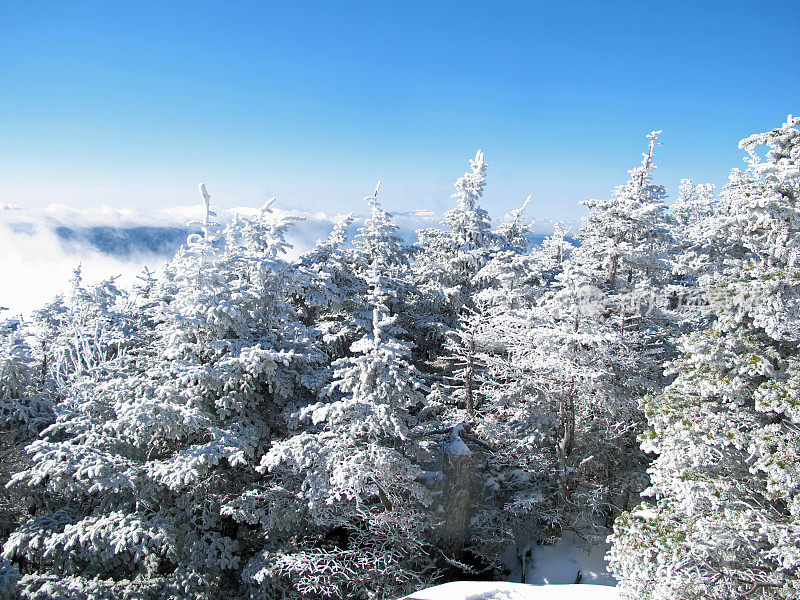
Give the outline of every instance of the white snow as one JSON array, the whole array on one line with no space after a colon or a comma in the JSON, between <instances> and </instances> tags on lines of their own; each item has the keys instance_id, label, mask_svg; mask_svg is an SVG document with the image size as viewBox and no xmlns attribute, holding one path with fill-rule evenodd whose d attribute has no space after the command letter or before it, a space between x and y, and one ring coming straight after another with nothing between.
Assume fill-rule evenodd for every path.
<instances>
[{"instance_id":1,"label":"white snow","mask_svg":"<svg viewBox=\"0 0 800 600\"><path fill-rule=\"evenodd\" d=\"M570 532L564 532L558 542L550 546L540 545L532 547L532 553L527 574L526 581L531 584L574 584L577 576L580 571L582 583L609 586L616 586L616 581L613 576L606 568L607 564L604 557L609 548L607 544L600 544L588 550L585 549L585 544L574 534Z\"/></svg>"},{"instance_id":2,"label":"white snow","mask_svg":"<svg viewBox=\"0 0 800 600\"><path fill-rule=\"evenodd\" d=\"M501 582L453 582L418 591L407 597L403 600L618 600L620 596L617 589L613 587L600 585L535 585Z\"/></svg>"},{"instance_id":3,"label":"white snow","mask_svg":"<svg viewBox=\"0 0 800 600\"><path fill-rule=\"evenodd\" d=\"M550 546L533 546L527 573L527 584L504 582L478 582L470 581L452 582L418 591L402 600L619 600L620 596L613 576L607 571L604 556L608 549L608 544L600 544L587 551L581 539L570 532L564 532L562 539ZM581 584L574 583L579 572L581 573ZM519 577L518 569L515 577Z\"/></svg>"},{"instance_id":4,"label":"white snow","mask_svg":"<svg viewBox=\"0 0 800 600\"><path fill-rule=\"evenodd\" d=\"M464 424L460 424L452 428L450 435L450 441L446 449L447 454L454 456L468 456L472 454L469 448L461 438L460 435L464 429Z\"/></svg>"}]
</instances>

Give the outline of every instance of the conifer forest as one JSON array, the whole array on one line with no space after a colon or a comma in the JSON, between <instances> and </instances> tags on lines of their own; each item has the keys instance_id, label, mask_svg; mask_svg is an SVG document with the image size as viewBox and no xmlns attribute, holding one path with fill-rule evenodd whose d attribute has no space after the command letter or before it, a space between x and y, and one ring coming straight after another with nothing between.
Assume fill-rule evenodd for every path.
<instances>
[{"instance_id":1,"label":"conifer forest","mask_svg":"<svg viewBox=\"0 0 800 600\"><path fill-rule=\"evenodd\" d=\"M439 227L420 229L413 245L403 240L377 189L363 201L369 217L353 235L353 216L346 216L311 250L291 259L286 236L298 219L276 216L268 202L257 215L220 226L215 219L212 190L200 185L204 217L163 269L142 272L135 285L84 281L78 268L70 293L43 300L28 316L0 315L0 598L34 600L271 599L393 600L438 583L463 579L504 580L516 566L523 582L532 547L552 545L568 535L588 548L603 547L622 598L641 600L797 600L800 591L800 119L790 116L783 125L739 142L744 161L722 189L684 179L675 198L654 182L660 131L643 138L643 158L605 199L585 200L586 215L579 231L559 227L542 242L534 240L524 204L502 223L481 208L488 166L481 150L470 161Z\"/></svg>"}]
</instances>

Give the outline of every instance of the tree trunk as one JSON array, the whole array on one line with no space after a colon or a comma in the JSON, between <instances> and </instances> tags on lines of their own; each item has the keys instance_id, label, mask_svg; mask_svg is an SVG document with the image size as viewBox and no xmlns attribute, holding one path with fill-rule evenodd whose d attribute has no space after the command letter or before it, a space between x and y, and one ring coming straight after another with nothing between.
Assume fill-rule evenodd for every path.
<instances>
[{"instance_id":1,"label":"tree trunk","mask_svg":"<svg viewBox=\"0 0 800 600\"><path fill-rule=\"evenodd\" d=\"M464 381L466 401L466 408L470 419L474 418L475 412L474 399L472 383L474 368L474 352L475 348L474 337L474 331L472 331L468 346L467 366L465 370Z\"/></svg>"},{"instance_id":2,"label":"tree trunk","mask_svg":"<svg viewBox=\"0 0 800 600\"><path fill-rule=\"evenodd\" d=\"M472 454L461 439L459 426L453 429L450 443L445 446L443 459L444 485L442 504L444 511L444 519L441 524L440 533L444 548L454 558L459 559L462 553L467 530L467 519L470 502L470 493L473 467Z\"/></svg>"},{"instance_id":3,"label":"tree trunk","mask_svg":"<svg viewBox=\"0 0 800 600\"><path fill-rule=\"evenodd\" d=\"M614 249L610 257L609 267L607 279L611 289L615 289L615 283L620 257ZM623 238L623 233L619 232L614 236L614 248L616 248Z\"/></svg>"},{"instance_id":4,"label":"tree trunk","mask_svg":"<svg viewBox=\"0 0 800 600\"><path fill-rule=\"evenodd\" d=\"M556 448L559 474L558 497L559 506L565 506L567 497L568 475L567 458L572 451L574 444L575 418L575 411L573 394L574 380L564 392L559 402L559 440Z\"/></svg>"}]
</instances>

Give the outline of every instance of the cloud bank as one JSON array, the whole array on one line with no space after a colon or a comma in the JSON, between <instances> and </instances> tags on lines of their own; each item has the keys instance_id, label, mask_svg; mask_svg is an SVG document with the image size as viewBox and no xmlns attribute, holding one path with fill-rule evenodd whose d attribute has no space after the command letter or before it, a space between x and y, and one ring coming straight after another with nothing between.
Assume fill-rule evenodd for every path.
<instances>
[{"instance_id":1,"label":"cloud bank","mask_svg":"<svg viewBox=\"0 0 800 600\"><path fill-rule=\"evenodd\" d=\"M42 306L56 295L67 291L75 269L80 265L84 282L91 283L115 276L122 285L130 285L145 266L156 272L197 228L189 223L200 221L202 214L202 206L172 207L157 211L105 207L78 209L56 203L37 211L25 210L13 205L0 204L0 300L0 306L10 310L1 314L26 314ZM300 216L304 219L294 226L287 237L293 248L290 254L295 257L313 247L318 240L327 236L341 214L311 213L273 208L275 216ZM429 210L410 210L393 214L401 235L408 243L416 242L416 229L438 226L442 216ZM238 216L254 216L259 210L255 208L243 207L218 211L217 221L224 225ZM552 232L552 222L539 222L535 229L539 234ZM367 217L357 216L350 232L351 239Z\"/></svg>"}]
</instances>

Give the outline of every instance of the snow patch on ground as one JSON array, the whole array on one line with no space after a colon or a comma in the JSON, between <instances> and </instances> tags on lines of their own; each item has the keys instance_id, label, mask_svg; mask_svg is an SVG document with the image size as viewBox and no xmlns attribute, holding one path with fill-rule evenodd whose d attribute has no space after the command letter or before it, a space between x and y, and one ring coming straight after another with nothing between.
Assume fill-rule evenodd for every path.
<instances>
[{"instance_id":1,"label":"snow patch on ground","mask_svg":"<svg viewBox=\"0 0 800 600\"><path fill-rule=\"evenodd\" d=\"M620 600L617 588L601 585L533 585L502 582L452 582L416 592L408 596L404 600Z\"/></svg>"},{"instance_id":2,"label":"snow patch on ground","mask_svg":"<svg viewBox=\"0 0 800 600\"><path fill-rule=\"evenodd\" d=\"M570 532L564 532L563 536L554 545L538 545L532 547L532 555L527 571L526 582L532 584L574 584L579 573L581 577L580 582L588 584L596 584L606 586L614 586L618 583L611 573L607 571L607 564L604 557L609 548L607 544L599 544L591 548L587 549L582 541L574 534Z\"/></svg>"},{"instance_id":3,"label":"snow patch on ground","mask_svg":"<svg viewBox=\"0 0 800 600\"><path fill-rule=\"evenodd\" d=\"M608 545L604 543L589 547L582 539L570 532L565 532L555 544L532 546L526 572L526 584L506 582L453 582L425 589L407 596L407 600L620 600L619 590L615 587L618 581L607 571L604 556L608 550ZM509 577L519 581L520 572L519 567ZM574 583L580 572L580 584Z\"/></svg>"}]
</instances>

